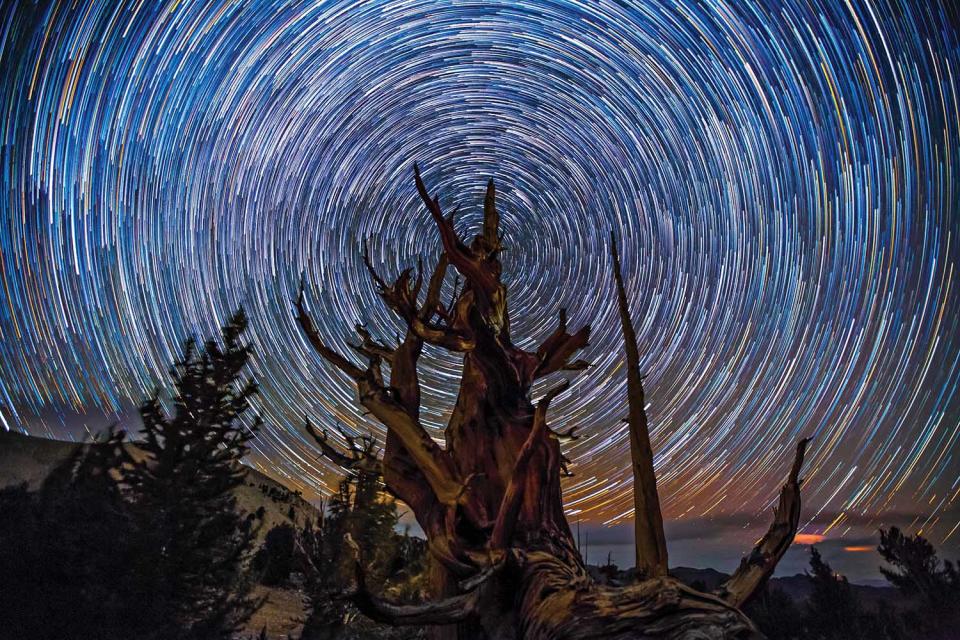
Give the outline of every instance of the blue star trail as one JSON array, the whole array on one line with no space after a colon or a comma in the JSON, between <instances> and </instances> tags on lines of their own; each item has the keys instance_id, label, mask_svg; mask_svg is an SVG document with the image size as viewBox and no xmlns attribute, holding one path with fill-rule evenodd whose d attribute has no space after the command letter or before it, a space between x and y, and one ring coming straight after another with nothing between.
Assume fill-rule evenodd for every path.
<instances>
[{"instance_id":1,"label":"blue star trail","mask_svg":"<svg viewBox=\"0 0 960 640\"><path fill-rule=\"evenodd\" d=\"M438 253L439 239L413 188L413 161L446 211L459 205L462 232L479 224L486 179L497 182L513 336L528 349L551 332L560 306L568 309L572 328L590 322L595 330L584 357L594 363L551 408L554 428L578 427L584 437L564 446L575 476L564 482L569 517L613 525L632 517L623 362L608 248L610 230L618 235L643 362L661 498L668 521L751 513L764 522L798 437L811 435L803 532L842 536L855 523L878 525L898 513L937 544L956 550L960 536L960 273L960 48L957 17L944 2L608 2L602 1L134 2L4 3L0 26L0 427L40 435L80 439L116 420L131 425L138 402L160 384L185 337L211 335L241 303L250 315L263 426L251 460L314 495L328 493L337 476L302 431L303 417L383 436L382 427L360 414L352 383L313 354L290 312L301 274L323 339L344 353L358 320L389 341L401 326L379 300L360 259L365 242L380 273L391 277L423 256L428 266ZM426 425L439 437L456 395L460 363L452 355L428 349L421 361Z\"/></svg>"}]
</instances>

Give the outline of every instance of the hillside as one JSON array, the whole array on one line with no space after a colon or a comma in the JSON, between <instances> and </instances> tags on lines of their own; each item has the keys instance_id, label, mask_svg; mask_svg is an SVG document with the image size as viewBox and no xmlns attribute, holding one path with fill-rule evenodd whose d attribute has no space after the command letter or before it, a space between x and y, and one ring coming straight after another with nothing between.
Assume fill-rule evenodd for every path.
<instances>
[{"instance_id":1,"label":"hillside","mask_svg":"<svg viewBox=\"0 0 960 640\"><path fill-rule=\"evenodd\" d=\"M25 482L30 489L37 489L50 472L59 464L63 462L80 447L95 446L29 436L17 433L0 431L0 488ZM245 513L256 513L259 508L263 508L262 524L258 531L258 537L262 539L270 529L280 524L292 522L301 527L307 520L317 521L319 509L282 484L253 468L247 468L247 482L235 490L238 508ZM266 605L252 618L242 638L253 637L263 627L267 628L269 638L284 639L289 634L299 632L299 624L306 612L302 593L292 589L274 589L258 586L255 591L256 597L267 597ZM130 453L135 459L144 455L135 445L130 444Z\"/></svg>"},{"instance_id":2,"label":"hillside","mask_svg":"<svg viewBox=\"0 0 960 640\"><path fill-rule=\"evenodd\" d=\"M26 482L30 489L36 489L55 466L65 460L80 447L96 445L74 443L30 436L12 432L0 432L0 487ZM254 513L262 506L264 510L263 525L260 529L261 536L278 524L293 523L301 526L308 520L316 520L319 514L317 508L280 483L255 469L248 467L246 483L235 490L238 508L245 513ZM129 444L129 451L134 458L140 458L144 454L133 444Z\"/></svg>"},{"instance_id":3,"label":"hillside","mask_svg":"<svg viewBox=\"0 0 960 640\"><path fill-rule=\"evenodd\" d=\"M92 446L28 436L9 432L0 432L0 487L27 482L31 489L36 489L52 469L82 446ZM261 537L275 525L291 522L291 508L294 523L302 526L307 519L315 520L319 514L318 509L279 482L252 468L248 468L246 483L236 489L238 508L247 513L255 513L261 506L264 510L263 525L260 529ZM268 597L267 605L250 621L244 636L249 638L266 625L269 638L286 638L288 633L296 634L306 612L303 594L295 589L274 589L258 586L256 595ZM716 589L729 575L712 569L678 567L671 569L671 575L688 584L700 583L708 590ZM895 605L901 600L893 587L880 587L852 584L852 588L864 603L872 607L882 603ZM798 603L809 596L811 585L808 575L798 575L771 579L771 585L782 590ZM613 576L605 576L601 567L590 565L588 569L597 580L626 584L632 580L630 571L619 571ZM131 454L136 458L143 455L134 445L130 445Z\"/></svg>"}]
</instances>

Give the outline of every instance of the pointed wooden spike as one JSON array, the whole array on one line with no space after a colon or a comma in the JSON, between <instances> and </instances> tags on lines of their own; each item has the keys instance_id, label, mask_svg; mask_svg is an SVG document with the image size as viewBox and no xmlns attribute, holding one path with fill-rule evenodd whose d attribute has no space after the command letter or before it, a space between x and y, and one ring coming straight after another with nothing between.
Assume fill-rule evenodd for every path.
<instances>
[{"instance_id":1,"label":"pointed wooden spike","mask_svg":"<svg viewBox=\"0 0 960 640\"><path fill-rule=\"evenodd\" d=\"M639 354L635 332L630 318L628 304L624 288L616 241L611 231L611 243L621 327L624 338L627 369L627 387L629 412L628 423L630 432L631 458L634 483L634 505L636 568L638 575L647 578L666 576L668 569L667 550L653 464L653 455L650 443L642 378L639 371Z\"/></svg>"},{"instance_id":2,"label":"pointed wooden spike","mask_svg":"<svg viewBox=\"0 0 960 640\"><path fill-rule=\"evenodd\" d=\"M810 438L803 438L797 444L793 464L786 482L781 490L777 505L774 510L774 519L768 531L747 556L743 558L737 570L715 593L733 606L741 607L757 594L763 585L773 573L779 561L793 542L799 523L801 501L800 490L801 482L799 475Z\"/></svg>"},{"instance_id":3,"label":"pointed wooden spike","mask_svg":"<svg viewBox=\"0 0 960 640\"><path fill-rule=\"evenodd\" d=\"M499 214L496 208L495 197L495 187L492 177L488 182L484 203L484 221L483 230L484 240L489 251L493 252L499 249Z\"/></svg>"}]
</instances>

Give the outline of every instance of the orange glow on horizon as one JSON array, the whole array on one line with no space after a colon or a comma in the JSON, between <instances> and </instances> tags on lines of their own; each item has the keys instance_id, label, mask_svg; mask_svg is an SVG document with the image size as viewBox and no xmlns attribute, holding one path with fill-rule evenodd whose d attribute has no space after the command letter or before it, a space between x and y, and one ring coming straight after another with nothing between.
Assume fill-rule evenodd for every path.
<instances>
[{"instance_id":1,"label":"orange glow on horizon","mask_svg":"<svg viewBox=\"0 0 960 640\"><path fill-rule=\"evenodd\" d=\"M796 534L794 541L796 544L805 545L810 545L817 544L825 540L825 536L818 534Z\"/></svg>"}]
</instances>

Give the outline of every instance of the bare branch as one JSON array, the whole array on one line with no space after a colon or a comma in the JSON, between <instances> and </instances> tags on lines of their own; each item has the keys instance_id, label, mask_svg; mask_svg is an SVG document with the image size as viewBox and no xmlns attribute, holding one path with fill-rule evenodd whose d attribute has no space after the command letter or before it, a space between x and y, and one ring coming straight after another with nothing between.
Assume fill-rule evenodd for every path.
<instances>
[{"instance_id":1,"label":"bare branch","mask_svg":"<svg viewBox=\"0 0 960 640\"><path fill-rule=\"evenodd\" d=\"M456 497L458 503L469 490L472 483L477 480L486 476L486 474L481 472L472 472L463 481Z\"/></svg>"},{"instance_id":2,"label":"bare branch","mask_svg":"<svg viewBox=\"0 0 960 640\"><path fill-rule=\"evenodd\" d=\"M346 595L363 614L377 622L394 626L417 625L434 625L449 624L463 621L475 615L478 610L478 593L474 591L432 602L414 605L395 604L376 596L370 592L367 586L365 572L359 556L359 548L350 535L346 533L345 540L354 557L355 583L353 590Z\"/></svg>"},{"instance_id":3,"label":"bare branch","mask_svg":"<svg viewBox=\"0 0 960 640\"><path fill-rule=\"evenodd\" d=\"M357 332L361 338L361 343L358 345L348 343L349 346L359 353L369 358L378 357L391 364L394 356L395 350L373 339L369 332L363 324L358 323L355 326Z\"/></svg>"},{"instance_id":4,"label":"bare branch","mask_svg":"<svg viewBox=\"0 0 960 640\"><path fill-rule=\"evenodd\" d=\"M772 525L747 557L742 559L738 568L734 573L715 593L735 607L742 607L755 595L774 571L779 561L793 542L798 527L801 504L799 474L803 464L806 448L810 438L804 438L798 442L792 467L786 483L781 490Z\"/></svg>"},{"instance_id":5,"label":"bare branch","mask_svg":"<svg viewBox=\"0 0 960 640\"><path fill-rule=\"evenodd\" d=\"M461 591L467 592L475 590L481 585L500 572L505 567L508 560L514 556L510 553L491 554L494 560L488 562L486 567L476 574L459 582L458 584Z\"/></svg>"},{"instance_id":6,"label":"bare branch","mask_svg":"<svg viewBox=\"0 0 960 640\"><path fill-rule=\"evenodd\" d=\"M441 253L429 282L426 298L424 304L419 313L420 318L424 323L429 323L433 315L440 307L440 296L443 283L445 278L448 261L445 253Z\"/></svg>"},{"instance_id":7,"label":"bare branch","mask_svg":"<svg viewBox=\"0 0 960 640\"><path fill-rule=\"evenodd\" d=\"M454 216L444 217L437 198L431 198L429 193L420 175L418 166L415 162L414 167L415 181L418 193L434 220L439 230L443 246L450 262L485 296L490 296L498 288L499 284L494 273L484 267L480 258L460 240L454 228Z\"/></svg>"},{"instance_id":8,"label":"bare branch","mask_svg":"<svg viewBox=\"0 0 960 640\"><path fill-rule=\"evenodd\" d=\"M532 428L517 457L514 469L502 499L490 538L490 549L495 550L504 549L510 541L522 501L531 459L538 446L544 442L548 431L546 415L550 402L569 387L569 381L563 381L561 384L548 391L536 406Z\"/></svg>"},{"instance_id":9,"label":"bare branch","mask_svg":"<svg viewBox=\"0 0 960 640\"><path fill-rule=\"evenodd\" d=\"M490 254L493 254L500 250L499 226L499 214L496 208L495 195L495 187L492 177L488 182L484 202L484 213L483 236L486 251Z\"/></svg>"},{"instance_id":10,"label":"bare branch","mask_svg":"<svg viewBox=\"0 0 960 640\"><path fill-rule=\"evenodd\" d=\"M638 574L648 578L667 575L668 567L667 551L653 463L653 452L650 444L642 378L639 371L639 354L635 332L631 320L622 278L619 256L615 239L611 231L611 244L621 326L625 344L631 456L634 484L634 505L636 566Z\"/></svg>"},{"instance_id":11,"label":"bare branch","mask_svg":"<svg viewBox=\"0 0 960 640\"><path fill-rule=\"evenodd\" d=\"M455 502L461 484L458 480L458 475L449 456L429 435L420 423L393 396L390 392L368 376L359 379L358 388L361 403L396 436L409 455L410 459L423 474L427 482L440 502L451 504Z\"/></svg>"},{"instance_id":12,"label":"bare branch","mask_svg":"<svg viewBox=\"0 0 960 640\"><path fill-rule=\"evenodd\" d=\"M589 365L585 360L579 360L569 364L568 359L575 353L588 345L590 332L589 325L582 328L574 334L567 334L567 318L566 309L560 309L557 327L535 353L539 363L534 372L535 379L560 370L583 370Z\"/></svg>"},{"instance_id":13,"label":"bare branch","mask_svg":"<svg viewBox=\"0 0 960 640\"><path fill-rule=\"evenodd\" d=\"M382 475L382 463L377 456L376 441L371 435L360 436L362 444L358 445L355 437L349 436L338 423L336 428L341 434L347 444L347 453L342 452L332 445L329 440L329 435L326 429L322 429L318 432L311 422L309 417L305 417L305 428L320 448L322 455L338 466L348 471L362 471Z\"/></svg>"},{"instance_id":14,"label":"bare branch","mask_svg":"<svg viewBox=\"0 0 960 640\"><path fill-rule=\"evenodd\" d=\"M455 275L451 297L450 303L449 303L447 308L449 312L453 310L456 304L460 292L459 291L460 279L459 275Z\"/></svg>"},{"instance_id":15,"label":"bare branch","mask_svg":"<svg viewBox=\"0 0 960 640\"><path fill-rule=\"evenodd\" d=\"M474 342L468 337L448 327L443 327L432 323L427 320L439 306L437 300L446 268L446 260L442 255L432 278L426 302L422 310L417 308L417 292L420 287L418 275L417 283L411 285L411 269L405 269L391 286L374 270L368 254L365 250L363 258L368 270L377 286L380 295L389 307L405 320L410 330L421 340L457 352L464 352L474 348ZM433 309L429 308L433 299Z\"/></svg>"},{"instance_id":16,"label":"bare branch","mask_svg":"<svg viewBox=\"0 0 960 640\"><path fill-rule=\"evenodd\" d=\"M409 328L423 341L446 349L455 352L465 352L474 349L476 345L474 340L452 329L421 321L418 316L413 316L409 322Z\"/></svg>"},{"instance_id":17,"label":"bare branch","mask_svg":"<svg viewBox=\"0 0 960 640\"><path fill-rule=\"evenodd\" d=\"M392 390L384 387L379 357L371 357L369 367L364 371L324 345L303 305L303 290L302 285L296 306L298 313L297 318L315 349L326 359L340 368L356 381L361 404L386 426L389 432L394 434L409 454L410 459L423 474L425 479L439 501L449 504L454 503L461 483L449 455L429 435L420 423L397 399Z\"/></svg>"},{"instance_id":18,"label":"bare branch","mask_svg":"<svg viewBox=\"0 0 960 640\"><path fill-rule=\"evenodd\" d=\"M417 263L418 263L417 272L417 277L414 284L412 288L412 299L416 301L419 295L422 286L423 280L423 266L422 257L418 256Z\"/></svg>"},{"instance_id":19,"label":"bare branch","mask_svg":"<svg viewBox=\"0 0 960 640\"><path fill-rule=\"evenodd\" d=\"M565 456L561 454L560 459L560 466L561 474L565 477L572 477L575 475L569 470L569 466L573 462Z\"/></svg>"},{"instance_id":20,"label":"bare branch","mask_svg":"<svg viewBox=\"0 0 960 640\"><path fill-rule=\"evenodd\" d=\"M588 361L583 359L579 359L563 366L560 370L567 371L582 371L587 369L593 365Z\"/></svg>"},{"instance_id":21,"label":"bare branch","mask_svg":"<svg viewBox=\"0 0 960 640\"><path fill-rule=\"evenodd\" d=\"M363 369L355 365L338 353L324 344L314 326L311 318L304 308L304 283L301 279L299 293L295 305L297 319L313 348L326 360L355 380L361 377L364 373Z\"/></svg>"},{"instance_id":22,"label":"bare branch","mask_svg":"<svg viewBox=\"0 0 960 640\"><path fill-rule=\"evenodd\" d=\"M363 260L370 275L377 287L379 294L391 309L398 313L405 320L416 312L416 290L420 285L411 285L410 278L412 270L408 268L402 271L393 284L388 284L376 271L372 264L367 247L364 246Z\"/></svg>"},{"instance_id":23,"label":"bare branch","mask_svg":"<svg viewBox=\"0 0 960 640\"><path fill-rule=\"evenodd\" d=\"M380 290L382 291L390 288L382 277L377 272L373 266L369 256L369 246L364 242L362 257L365 265L371 278Z\"/></svg>"},{"instance_id":24,"label":"bare branch","mask_svg":"<svg viewBox=\"0 0 960 640\"><path fill-rule=\"evenodd\" d=\"M355 459L339 451L329 443L327 430L323 429L319 432L314 428L309 418L305 416L305 428L319 446L322 454L335 464L346 469L352 468L357 463Z\"/></svg>"},{"instance_id":25,"label":"bare branch","mask_svg":"<svg viewBox=\"0 0 960 640\"><path fill-rule=\"evenodd\" d=\"M575 433L577 426L573 426L565 432L553 432L559 441L569 441L576 440L581 437Z\"/></svg>"}]
</instances>

